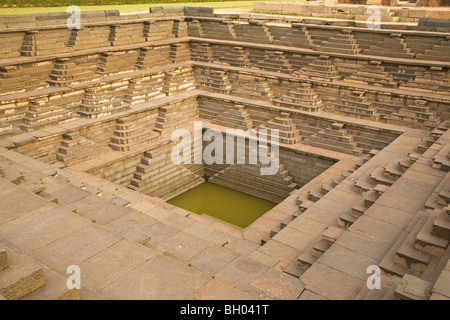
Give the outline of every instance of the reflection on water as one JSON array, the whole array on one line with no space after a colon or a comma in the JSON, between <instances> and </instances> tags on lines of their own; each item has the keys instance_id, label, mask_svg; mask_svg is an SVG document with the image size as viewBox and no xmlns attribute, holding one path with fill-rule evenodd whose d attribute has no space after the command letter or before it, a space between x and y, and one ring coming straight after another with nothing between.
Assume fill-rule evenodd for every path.
<instances>
[{"instance_id":1,"label":"reflection on water","mask_svg":"<svg viewBox=\"0 0 450 320\"><path fill-rule=\"evenodd\" d=\"M208 182L207 181L166 202L201 215L206 215L237 227L242 228L246 227L276 205L276 203L256 197L225 187Z\"/></svg>"}]
</instances>

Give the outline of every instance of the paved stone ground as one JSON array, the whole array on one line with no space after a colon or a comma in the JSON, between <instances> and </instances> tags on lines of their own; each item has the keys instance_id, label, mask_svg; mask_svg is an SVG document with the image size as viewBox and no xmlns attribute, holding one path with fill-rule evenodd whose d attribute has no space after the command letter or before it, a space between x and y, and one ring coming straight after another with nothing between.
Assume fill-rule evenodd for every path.
<instances>
[{"instance_id":1,"label":"paved stone ground","mask_svg":"<svg viewBox=\"0 0 450 320\"><path fill-rule=\"evenodd\" d=\"M48 165L43 165L51 174L43 178L46 189L39 195L23 189L4 178L0 178L1 192L0 217L0 238L6 245L22 252L44 267L45 277L55 274L64 279L68 265L80 265L82 276L81 299L259 299L263 298L278 299L297 299L303 289L299 280L274 268L281 261L276 257L258 251L258 245L205 224L166 204L167 209L158 205L158 200L115 186L115 194L108 194L112 183L88 175L59 170L57 178L53 175L56 171ZM16 157L15 153L1 148L0 155L3 171L7 176L10 169L22 166L38 174L40 170L33 170L42 164L25 157ZM131 203L126 207L113 204L109 200L119 195ZM52 298L51 288L46 292L34 293L33 298ZM2 164L7 158L17 158L6 166ZM82 184L94 194L77 186Z\"/></svg>"}]
</instances>

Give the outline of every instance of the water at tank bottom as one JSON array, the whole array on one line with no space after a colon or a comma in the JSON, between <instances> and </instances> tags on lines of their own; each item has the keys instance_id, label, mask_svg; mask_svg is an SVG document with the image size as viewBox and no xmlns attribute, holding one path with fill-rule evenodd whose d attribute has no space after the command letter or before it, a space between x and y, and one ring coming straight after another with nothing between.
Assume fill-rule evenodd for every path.
<instances>
[{"instance_id":1,"label":"water at tank bottom","mask_svg":"<svg viewBox=\"0 0 450 320\"><path fill-rule=\"evenodd\" d=\"M238 228L245 228L275 206L278 205L276 203L240 192L229 188L208 182L205 182L169 200L168 203L198 214L207 216Z\"/></svg>"}]
</instances>

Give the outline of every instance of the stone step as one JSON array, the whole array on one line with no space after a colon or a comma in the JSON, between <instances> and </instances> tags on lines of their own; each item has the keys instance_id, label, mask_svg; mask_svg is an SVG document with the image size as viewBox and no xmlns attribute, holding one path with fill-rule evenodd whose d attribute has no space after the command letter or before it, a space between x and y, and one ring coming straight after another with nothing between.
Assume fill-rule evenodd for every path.
<instances>
[{"instance_id":1,"label":"stone step","mask_svg":"<svg viewBox=\"0 0 450 320\"><path fill-rule=\"evenodd\" d=\"M333 189L336 185L333 184L333 181L335 180L331 180L324 182L321 186L320 193L323 195L327 194L327 193Z\"/></svg>"},{"instance_id":2,"label":"stone step","mask_svg":"<svg viewBox=\"0 0 450 320\"><path fill-rule=\"evenodd\" d=\"M433 283L419 278L413 275L407 274L403 276L403 277L400 283L397 287L395 291L395 296L403 300L428 300L431 295L431 291L433 287Z\"/></svg>"},{"instance_id":3,"label":"stone step","mask_svg":"<svg viewBox=\"0 0 450 320\"><path fill-rule=\"evenodd\" d=\"M23 298L21 300L80 300L80 290L76 289L68 289L66 284L67 278L63 276L48 268L44 267L45 285L36 290Z\"/></svg>"},{"instance_id":4,"label":"stone step","mask_svg":"<svg viewBox=\"0 0 450 320\"><path fill-rule=\"evenodd\" d=\"M391 301L394 300L401 300L395 296L395 291L402 279L400 277L388 275L382 275L382 284L380 289L370 289L365 285L358 294L355 300L376 300L374 301L387 300Z\"/></svg>"},{"instance_id":5,"label":"stone step","mask_svg":"<svg viewBox=\"0 0 450 320\"><path fill-rule=\"evenodd\" d=\"M366 176L362 176L355 181L354 184L353 190L358 193L362 194L366 192L372 191L373 187L373 186L369 181L368 177Z\"/></svg>"},{"instance_id":6,"label":"stone step","mask_svg":"<svg viewBox=\"0 0 450 320\"><path fill-rule=\"evenodd\" d=\"M402 277L408 270L408 268L406 265L395 263L395 257L398 250L401 246L406 240L409 234L409 233L404 231L400 236L380 263L379 266L386 274L391 275L398 277Z\"/></svg>"},{"instance_id":7,"label":"stone step","mask_svg":"<svg viewBox=\"0 0 450 320\"><path fill-rule=\"evenodd\" d=\"M1 245L0 248L4 249L8 257L9 267L0 271L0 294L9 300L17 300L22 298L43 286L45 283L44 275L42 267L30 258L22 254L17 253L10 249Z\"/></svg>"},{"instance_id":8,"label":"stone step","mask_svg":"<svg viewBox=\"0 0 450 320\"><path fill-rule=\"evenodd\" d=\"M382 167L378 167L372 171L369 176L369 182L374 185L378 184L382 184L387 186L391 186L394 182L394 180L387 178L383 175L384 171L384 168Z\"/></svg>"},{"instance_id":9,"label":"stone step","mask_svg":"<svg viewBox=\"0 0 450 320\"><path fill-rule=\"evenodd\" d=\"M389 186L381 184L377 184L373 189L373 190L375 194L376 198L378 198L388 190Z\"/></svg>"},{"instance_id":10,"label":"stone step","mask_svg":"<svg viewBox=\"0 0 450 320\"><path fill-rule=\"evenodd\" d=\"M415 239L414 244L414 248L418 250L429 254L434 256L441 257L444 253L449 243L449 241L438 237L433 235L434 226L434 222L438 216L439 212L432 212L420 230Z\"/></svg>"},{"instance_id":11,"label":"stone step","mask_svg":"<svg viewBox=\"0 0 450 320\"><path fill-rule=\"evenodd\" d=\"M6 249L0 247L0 271L5 269L9 267L9 265L7 255Z\"/></svg>"},{"instance_id":12,"label":"stone step","mask_svg":"<svg viewBox=\"0 0 450 320\"><path fill-rule=\"evenodd\" d=\"M294 183L289 183L289 180L285 182L284 180L281 181L278 179L275 181L269 178L259 177L258 174L259 172L254 175L249 175L242 171L234 171L233 168L235 166L229 166L223 171L211 178L211 183L219 179L225 179L234 181L240 184L245 184L261 190L264 190L275 193L280 193L285 195L294 190L297 185Z\"/></svg>"},{"instance_id":13,"label":"stone step","mask_svg":"<svg viewBox=\"0 0 450 320\"><path fill-rule=\"evenodd\" d=\"M293 215L290 215L290 216L283 220L280 224L280 228L282 229L284 228L297 217Z\"/></svg>"},{"instance_id":14,"label":"stone step","mask_svg":"<svg viewBox=\"0 0 450 320\"><path fill-rule=\"evenodd\" d=\"M157 196L165 200L168 200L193 188L205 182L205 179L198 176L194 176L196 177L191 177L187 179L182 183L180 185L177 181L177 185L176 187L170 186L172 187L167 188L167 190L160 190Z\"/></svg>"},{"instance_id":15,"label":"stone step","mask_svg":"<svg viewBox=\"0 0 450 320\"><path fill-rule=\"evenodd\" d=\"M250 185L242 183L236 183L236 181L227 179L226 177L222 177L219 179L210 179L209 181L216 184L220 185L248 194L264 199L277 203L279 203L285 199L289 195L285 193L281 193L278 190L268 191L267 188L262 189L258 189Z\"/></svg>"},{"instance_id":16,"label":"stone step","mask_svg":"<svg viewBox=\"0 0 450 320\"><path fill-rule=\"evenodd\" d=\"M398 162L398 168L401 172L405 172L409 169L412 164L411 159L408 157L403 159Z\"/></svg>"},{"instance_id":17,"label":"stone step","mask_svg":"<svg viewBox=\"0 0 450 320\"><path fill-rule=\"evenodd\" d=\"M376 201L377 199L377 197L374 191L372 190L373 191L369 191L365 193L364 193L363 197L364 201L364 205L366 208L370 208Z\"/></svg>"},{"instance_id":18,"label":"stone step","mask_svg":"<svg viewBox=\"0 0 450 320\"><path fill-rule=\"evenodd\" d=\"M331 144L329 144L325 142L319 141L319 139L314 137L315 136L310 136L303 140L304 142L305 143L313 146L336 151L344 153L357 155L361 154L363 150L362 149L357 147L353 149L344 148L342 147Z\"/></svg>"},{"instance_id":19,"label":"stone step","mask_svg":"<svg viewBox=\"0 0 450 320\"><path fill-rule=\"evenodd\" d=\"M167 174L163 174L160 178L150 181L145 181L138 186L140 192L149 195L154 196L158 196L163 193L171 190L182 182L192 180L199 176L186 169L182 168L176 172L171 175ZM136 186L135 182L132 178L131 184ZM163 185L163 187L160 186Z\"/></svg>"},{"instance_id":20,"label":"stone step","mask_svg":"<svg viewBox=\"0 0 450 320\"><path fill-rule=\"evenodd\" d=\"M388 163L384 168L383 176L384 176L389 179L396 180L401 177L403 173L398 167L398 161L392 161Z\"/></svg>"},{"instance_id":21,"label":"stone step","mask_svg":"<svg viewBox=\"0 0 450 320\"><path fill-rule=\"evenodd\" d=\"M356 218L358 218L363 215L366 210L368 209L363 198L359 198L356 203L354 203L351 209L351 215ZM369 190L368 192L370 192Z\"/></svg>"},{"instance_id":22,"label":"stone step","mask_svg":"<svg viewBox=\"0 0 450 320\"><path fill-rule=\"evenodd\" d=\"M306 199L307 200L299 200L302 201L298 204L299 208L302 212L306 211L306 210L314 205L314 202L311 201ZM299 201L298 199L297 201Z\"/></svg>"},{"instance_id":23,"label":"stone step","mask_svg":"<svg viewBox=\"0 0 450 320\"><path fill-rule=\"evenodd\" d=\"M342 214L341 214L338 219L338 226L344 229L345 230L349 228L357 219L356 217L351 214L347 212L346 212Z\"/></svg>"},{"instance_id":24,"label":"stone step","mask_svg":"<svg viewBox=\"0 0 450 320\"><path fill-rule=\"evenodd\" d=\"M159 168L154 168L156 169L151 168L151 171L144 173L138 171L134 173L133 178L131 181L133 185L140 187L140 186L144 185L149 182L150 179L153 182L159 181L163 178L176 172L183 170L184 166L166 163L160 165Z\"/></svg>"},{"instance_id":25,"label":"stone step","mask_svg":"<svg viewBox=\"0 0 450 320\"><path fill-rule=\"evenodd\" d=\"M318 241L318 242L314 244L311 250L311 255L316 258L318 258L330 248L330 245L326 240L322 239Z\"/></svg>"},{"instance_id":26,"label":"stone step","mask_svg":"<svg viewBox=\"0 0 450 320\"><path fill-rule=\"evenodd\" d=\"M313 263L318 259L312 255L311 252L307 251L300 255L297 259L297 265L300 269L305 270L305 271L311 267Z\"/></svg>"},{"instance_id":27,"label":"stone step","mask_svg":"<svg viewBox=\"0 0 450 320\"><path fill-rule=\"evenodd\" d=\"M344 233L344 230L338 227L330 226L321 234L322 239L326 241L330 246Z\"/></svg>"},{"instance_id":28,"label":"stone step","mask_svg":"<svg viewBox=\"0 0 450 320\"><path fill-rule=\"evenodd\" d=\"M147 147L150 142L159 138L160 136L159 134L153 131L151 134L141 135L138 140L137 138L135 141L124 144L116 144L112 142L109 145L109 147L116 151L128 151L135 150Z\"/></svg>"},{"instance_id":29,"label":"stone step","mask_svg":"<svg viewBox=\"0 0 450 320\"><path fill-rule=\"evenodd\" d=\"M320 111L323 107L323 106L322 102L316 105L311 105L308 103L304 103L300 101L296 101L293 99L291 99L283 97L281 100L279 99L274 100L274 103L283 107L290 108L298 109L303 111L314 112Z\"/></svg>"},{"instance_id":30,"label":"stone step","mask_svg":"<svg viewBox=\"0 0 450 320\"><path fill-rule=\"evenodd\" d=\"M433 222L432 231L432 235L448 241L450 241L450 217L448 213L448 207L447 205L447 209L439 213L436 218Z\"/></svg>"},{"instance_id":31,"label":"stone step","mask_svg":"<svg viewBox=\"0 0 450 320\"><path fill-rule=\"evenodd\" d=\"M270 237L272 238L278 233L282 230L281 229L279 226L274 228L270 231Z\"/></svg>"},{"instance_id":32,"label":"stone step","mask_svg":"<svg viewBox=\"0 0 450 320\"><path fill-rule=\"evenodd\" d=\"M152 136L157 136L153 130L149 131L148 132L149 129L143 128L141 129L143 130L134 135L130 136L122 136L122 137L114 135L111 138L111 143L116 145L127 144L131 144L139 142L143 140L147 140Z\"/></svg>"},{"instance_id":33,"label":"stone step","mask_svg":"<svg viewBox=\"0 0 450 320\"><path fill-rule=\"evenodd\" d=\"M422 228L426 221L430 213L425 212L421 212L417 219L416 223L409 234L399 248L394 258L394 261L402 266L407 267L417 272L422 273L426 268L431 260L431 256L427 253L418 250L414 247L414 243L417 235Z\"/></svg>"}]
</instances>

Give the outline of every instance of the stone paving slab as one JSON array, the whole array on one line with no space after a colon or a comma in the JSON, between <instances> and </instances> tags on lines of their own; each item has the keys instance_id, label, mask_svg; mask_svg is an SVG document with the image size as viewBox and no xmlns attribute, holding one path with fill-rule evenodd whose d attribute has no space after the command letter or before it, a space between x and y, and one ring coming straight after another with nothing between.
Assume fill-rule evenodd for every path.
<instances>
[{"instance_id":1,"label":"stone paving slab","mask_svg":"<svg viewBox=\"0 0 450 320\"><path fill-rule=\"evenodd\" d=\"M351 300L355 298L360 290L366 285L367 282L342 272L316 262L300 277L301 282L302 282L307 290L331 300ZM345 282L345 286L341 285Z\"/></svg>"},{"instance_id":2,"label":"stone paving slab","mask_svg":"<svg viewBox=\"0 0 450 320\"><path fill-rule=\"evenodd\" d=\"M61 274L65 274L68 266L73 265L80 265L82 262L109 247L122 239L119 236L107 231L101 227L94 224L92 224L80 230L53 242L33 252L31 256L37 260L42 262Z\"/></svg>"},{"instance_id":3,"label":"stone paving slab","mask_svg":"<svg viewBox=\"0 0 450 320\"><path fill-rule=\"evenodd\" d=\"M118 233L120 236L129 240L143 245L147 244L150 240L150 236L139 230L133 227L130 227Z\"/></svg>"},{"instance_id":4,"label":"stone paving slab","mask_svg":"<svg viewBox=\"0 0 450 320\"><path fill-rule=\"evenodd\" d=\"M113 205L104 200L99 197L94 195L90 195L82 199L71 204L76 209L78 214L100 224L106 224L131 211L131 209Z\"/></svg>"},{"instance_id":5,"label":"stone paving slab","mask_svg":"<svg viewBox=\"0 0 450 320\"><path fill-rule=\"evenodd\" d=\"M241 290L246 291L251 283L257 279L261 277L264 272L269 269L269 267L261 263L255 261L249 258L243 256L236 259L221 270L216 274L215 278L226 283L231 285Z\"/></svg>"},{"instance_id":6,"label":"stone paving slab","mask_svg":"<svg viewBox=\"0 0 450 320\"><path fill-rule=\"evenodd\" d=\"M297 255L298 253L296 249L292 247L287 245L271 239L267 243L260 247L257 251L273 257L283 262L288 263L292 261Z\"/></svg>"},{"instance_id":7,"label":"stone paving slab","mask_svg":"<svg viewBox=\"0 0 450 320\"><path fill-rule=\"evenodd\" d=\"M2 197L6 195L15 191L20 190L20 187L9 181L5 179L0 177L0 197Z\"/></svg>"},{"instance_id":8,"label":"stone paving slab","mask_svg":"<svg viewBox=\"0 0 450 320\"><path fill-rule=\"evenodd\" d=\"M99 291L132 270L150 259L158 253L144 246L137 244L125 239L123 239L81 263L80 267L82 278L81 280L83 285L94 291Z\"/></svg>"},{"instance_id":9,"label":"stone paving slab","mask_svg":"<svg viewBox=\"0 0 450 320\"><path fill-rule=\"evenodd\" d=\"M371 217L396 225L403 227L406 227L410 221L414 216L414 215L408 212L401 210L388 207L376 203L365 211L364 215Z\"/></svg>"},{"instance_id":10,"label":"stone paving slab","mask_svg":"<svg viewBox=\"0 0 450 320\"><path fill-rule=\"evenodd\" d=\"M169 217L175 213L160 207L156 207L149 210L142 211L140 212L145 212L145 214L155 219L160 221ZM146 206L146 208L151 206L152 205L147 203ZM132 206L132 207L136 209L136 206Z\"/></svg>"},{"instance_id":11,"label":"stone paving slab","mask_svg":"<svg viewBox=\"0 0 450 320\"><path fill-rule=\"evenodd\" d=\"M348 192L337 189L332 189L332 190L323 196L323 198L341 203L348 205L355 201L360 195L354 192Z\"/></svg>"},{"instance_id":12,"label":"stone paving slab","mask_svg":"<svg viewBox=\"0 0 450 320\"><path fill-rule=\"evenodd\" d=\"M195 223L195 220L193 220L178 214L173 214L162 220L160 221L167 225L180 230L183 230L191 226Z\"/></svg>"},{"instance_id":13,"label":"stone paving slab","mask_svg":"<svg viewBox=\"0 0 450 320\"><path fill-rule=\"evenodd\" d=\"M150 241L152 244L156 244L177 233L179 230L172 227L166 225L166 224L159 222L143 229L142 231L150 236Z\"/></svg>"},{"instance_id":14,"label":"stone paving slab","mask_svg":"<svg viewBox=\"0 0 450 320\"><path fill-rule=\"evenodd\" d=\"M212 278L206 276L200 271L183 264L172 259L158 254L151 259L104 288L99 292L104 299L141 300L174 300L185 299L189 297L198 289Z\"/></svg>"},{"instance_id":15,"label":"stone paving slab","mask_svg":"<svg viewBox=\"0 0 450 320\"><path fill-rule=\"evenodd\" d=\"M257 298L248 293L238 289L230 285L216 279L212 279L203 286L194 292L188 299L191 300L253 300Z\"/></svg>"},{"instance_id":16,"label":"stone paving slab","mask_svg":"<svg viewBox=\"0 0 450 320\"><path fill-rule=\"evenodd\" d=\"M446 172L441 171L434 168L432 168L432 161L430 160L422 161L425 159L419 158L410 168L405 174L409 171L411 170L425 174L442 178L446 176ZM406 174L404 178L407 178Z\"/></svg>"},{"instance_id":17,"label":"stone paving slab","mask_svg":"<svg viewBox=\"0 0 450 320\"><path fill-rule=\"evenodd\" d=\"M41 197L31 192L29 192L19 189L5 194L1 197L0 206L0 224L3 224L7 222L15 219L21 216L28 214L33 211L44 206L49 202Z\"/></svg>"},{"instance_id":18,"label":"stone paving slab","mask_svg":"<svg viewBox=\"0 0 450 320\"><path fill-rule=\"evenodd\" d=\"M390 188L387 194L392 197L392 195L400 195L400 196L408 199L412 199L416 202L424 203L428 198L432 194L437 185L431 184L427 181L423 181L411 180L402 177L394 183Z\"/></svg>"},{"instance_id":19,"label":"stone paving slab","mask_svg":"<svg viewBox=\"0 0 450 320\"><path fill-rule=\"evenodd\" d=\"M186 233L181 231L173 235L158 243L158 246L165 250L169 253L184 260L188 260L192 258L210 246L209 243L199 238Z\"/></svg>"},{"instance_id":20,"label":"stone paving slab","mask_svg":"<svg viewBox=\"0 0 450 320\"><path fill-rule=\"evenodd\" d=\"M256 295L263 299L275 299L290 300L297 299L303 290L303 286L300 282L298 278L289 275L280 271L272 269L268 269L263 275L251 283L249 290L253 295Z\"/></svg>"},{"instance_id":21,"label":"stone paving slab","mask_svg":"<svg viewBox=\"0 0 450 320\"><path fill-rule=\"evenodd\" d=\"M214 245L207 248L189 260L196 267L209 274L214 275L239 256L238 254L228 249L220 246Z\"/></svg>"},{"instance_id":22,"label":"stone paving slab","mask_svg":"<svg viewBox=\"0 0 450 320\"><path fill-rule=\"evenodd\" d=\"M450 301L450 297L443 296L437 293L432 293L429 300L439 300Z\"/></svg>"},{"instance_id":23,"label":"stone paving slab","mask_svg":"<svg viewBox=\"0 0 450 320\"><path fill-rule=\"evenodd\" d=\"M288 225L289 227L302 232L309 234L313 236L316 236L324 231L327 227L326 225L304 217L305 216L301 215L296 218Z\"/></svg>"},{"instance_id":24,"label":"stone paving slab","mask_svg":"<svg viewBox=\"0 0 450 320\"><path fill-rule=\"evenodd\" d=\"M299 300L327 300L327 299L323 297L308 290L304 290L298 299Z\"/></svg>"},{"instance_id":25,"label":"stone paving slab","mask_svg":"<svg viewBox=\"0 0 450 320\"><path fill-rule=\"evenodd\" d=\"M253 243L249 241L237 238L236 238L227 245L225 247L237 253L242 255L246 255L258 249L259 245Z\"/></svg>"},{"instance_id":26,"label":"stone paving slab","mask_svg":"<svg viewBox=\"0 0 450 320\"><path fill-rule=\"evenodd\" d=\"M150 211L155 208L157 208L156 204L146 201L142 201L135 204L130 205L130 207L142 213L146 213Z\"/></svg>"},{"instance_id":27,"label":"stone paving slab","mask_svg":"<svg viewBox=\"0 0 450 320\"><path fill-rule=\"evenodd\" d=\"M203 223L196 222L183 230L184 232L200 238L206 240L205 237L211 234L215 229L207 225L201 224Z\"/></svg>"},{"instance_id":28,"label":"stone paving slab","mask_svg":"<svg viewBox=\"0 0 450 320\"><path fill-rule=\"evenodd\" d=\"M349 204L347 203L341 203L336 201L330 200L326 198L322 198L321 200L317 202L314 206L315 206L319 209L321 209L333 212L338 212L342 213L343 212L349 208Z\"/></svg>"},{"instance_id":29,"label":"stone paving slab","mask_svg":"<svg viewBox=\"0 0 450 320\"><path fill-rule=\"evenodd\" d=\"M119 233L123 232L127 230L131 227L137 230L142 231L158 222L157 220L153 218L143 214L134 212L129 212L110 222L105 226L114 232Z\"/></svg>"},{"instance_id":30,"label":"stone paving slab","mask_svg":"<svg viewBox=\"0 0 450 320\"><path fill-rule=\"evenodd\" d=\"M378 198L377 204L387 207L403 211L409 212L413 215L422 209L425 202L429 195L427 196L425 200L420 201L413 198L405 197L403 193L401 195L395 194L395 197L390 193L385 193ZM422 195L420 198L424 198Z\"/></svg>"},{"instance_id":31,"label":"stone paving slab","mask_svg":"<svg viewBox=\"0 0 450 320\"><path fill-rule=\"evenodd\" d=\"M336 244L344 248L348 249L379 261L381 261L389 251L392 247L390 245L373 239L363 234L350 231L346 231L340 236L336 242Z\"/></svg>"},{"instance_id":32,"label":"stone paving slab","mask_svg":"<svg viewBox=\"0 0 450 320\"><path fill-rule=\"evenodd\" d=\"M209 242L220 246L224 246L229 244L233 242L236 238L227 233L221 231L215 230L205 236L201 236L204 240Z\"/></svg>"},{"instance_id":33,"label":"stone paving slab","mask_svg":"<svg viewBox=\"0 0 450 320\"><path fill-rule=\"evenodd\" d=\"M38 209L0 226L0 238L6 239L16 247L26 253L30 253L68 235L81 229L90 226L90 222L53 203L48 203Z\"/></svg>"},{"instance_id":34,"label":"stone paving slab","mask_svg":"<svg viewBox=\"0 0 450 320\"><path fill-rule=\"evenodd\" d=\"M345 248L335 244L328 249L317 261L322 264L332 268L343 272L352 276L360 279L366 281L369 275L366 272L368 267L372 265L377 265L379 261L375 259L368 257L365 255Z\"/></svg>"},{"instance_id":35,"label":"stone paving slab","mask_svg":"<svg viewBox=\"0 0 450 320\"><path fill-rule=\"evenodd\" d=\"M59 202L60 201L67 204L71 204L84 198L93 194L80 188L72 185L66 185L66 186L58 190L54 191L51 192L51 196L57 198Z\"/></svg>"},{"instance_id":36,"label":"stone paving slab","mask_svg":"<svg viewBox=\"0 0 450 320\"><path fill-rule=\"evenodd\" d=\"M336 222L340 215L345 212L347 211L347 209L335 210L330 209L330 210L320 208L314 205L313 206L309 208L304 212L301 215L302 217L310 219L326 225L331 225Z\"/></svg>"},{"instance_id":37,"label":"stone paving slab","mask_svg":"<svg viewBox=\"0 0 450 320\"><path fill-rule=\"evenodd\" d=\"M363 234L377 241L392 245L397 240L401 233L403 229L403 227L392 224L378 219L363 215L348 229L353 232Z\"/></svg>"},{"instance_id":38,"label":"stone paving slab","mask_svg":"<svg viewBox=\"0 0 450 320\"><path fill-rule=\"evenodd\" d=\"M433 288L432 292L435 293L439 294L448 298L450 298L450 270L443 270L440 275Z\"/></svg>"},{"instance_id":39,"label":"stone paving slab","mask_svg":"<svg viewBox=\"0 0 450 320\"><path fill-rule=\"evenodd\" d=\"M288 215L283 215L282 217L277 219L273 219L265 215L252 223L249 227L245 228L242 232L244 239L252 242L258 245L261 243L261 239L265 237L270 231L280 224L280 222L284 220Z\"/></svg>"},{"instance_id":40,"label":"stone paving slab","mask_svg":"<svg viewBox=\"0 0 450 320\"><path fill-rule=\"evenodd\" d=\"M262 253L258 251L253 251L249 256L249 258L266 265L272 268L273 267L278 264L280 260L272 256Z\"/></svg>"},{"instance_id":41,"label":"stone paving slab","mask_svg":"<svg viewBox=\"0 0 450 320\"><path fill-rule=\"evenodd\" d=\"M311 235L294 229L287 226L274 236L273 239L279 242L287 245L300 251L304 250L311 242L315 237Z\"/></svg>"},{"instance_id":42,"label":"stone paving slab","mask_svg":"<svg viewBox=\"0 0 450 320\"><path fill-rule=\"evenodd\" d=\"M405 172L402 176L402 177L411 181L421 182L425 182L428 184L435 185L435 186L439 184L442 180L442 178L434 175L414 170L410 168L410 169Z\"/></svg>"}]
</instances>

